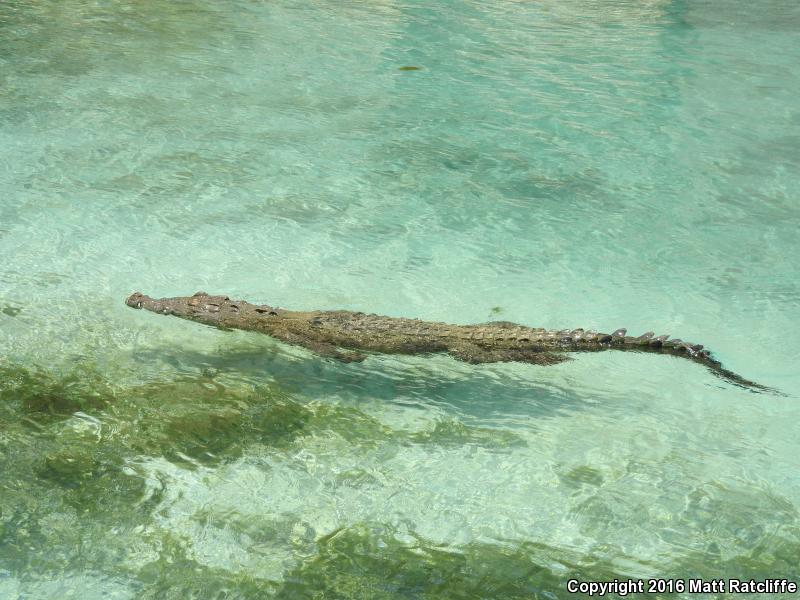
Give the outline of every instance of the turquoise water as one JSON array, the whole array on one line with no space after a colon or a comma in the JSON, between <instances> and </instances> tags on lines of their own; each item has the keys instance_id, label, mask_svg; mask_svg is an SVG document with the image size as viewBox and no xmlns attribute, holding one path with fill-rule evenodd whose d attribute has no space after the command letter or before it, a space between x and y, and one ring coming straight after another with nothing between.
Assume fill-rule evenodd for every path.
<instances>
[{"instance_id":1,"label":"turquoise water","mask_svg":"<svg viewBox=\"0 0 800 600\"><path fill-rule=\"evenodd\" d=\"M800 373L796 329L800 319L800 5L786 2L584 1L418 3L24 1L0 3L0 595L10 598L305 598L565 598L568 578L797 578L800 549ZM651 330L706 344L727 367L787 395L757 395L720 381L695 364L666 357L601 352L547 368L516 364L471 366L443 357L371 357L363 364L336 365L253 333L227 332L131 310L121 300L135 289L156 296L190 294L199 289L295 309L343 308L465 324L500 318L541 327Z\"/></svg>"}]
</instances>

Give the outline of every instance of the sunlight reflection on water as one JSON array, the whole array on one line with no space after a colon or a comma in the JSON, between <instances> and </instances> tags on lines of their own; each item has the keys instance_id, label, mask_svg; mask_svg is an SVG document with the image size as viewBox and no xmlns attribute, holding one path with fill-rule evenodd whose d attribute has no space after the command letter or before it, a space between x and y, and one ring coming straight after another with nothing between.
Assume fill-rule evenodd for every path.
<instances>
[{"instance_id":1,"label":"sunlight reflection on water","mask_svg":"<svg viewBox=\"0 0 800 600\"><path fill-rule=\"evenodd\" d=\"M304 597L335 588L340 597L564 597L567 576L597 579L620 577L795 577L800 544L797 423L798 351L790 334L800 317L797 254L800 142L797 9L783 3L582 2L422 4L36 2L17 0L0 5L0 352L0 465L0 597L42 598L81 593L81 597ZM536 326L655 331L705 343L729 368L790 394L787 398L760 396L724 384L693 364L664 357L600 354L545 368L519 364L469 366L444 357L371 357L361 365L336 365L257 335L219 331L129 310L121 300L135 288L156 295L188 294L201 289L297 309L349 309L462 323L504 319Z\"/></svg>"}]
</instances>

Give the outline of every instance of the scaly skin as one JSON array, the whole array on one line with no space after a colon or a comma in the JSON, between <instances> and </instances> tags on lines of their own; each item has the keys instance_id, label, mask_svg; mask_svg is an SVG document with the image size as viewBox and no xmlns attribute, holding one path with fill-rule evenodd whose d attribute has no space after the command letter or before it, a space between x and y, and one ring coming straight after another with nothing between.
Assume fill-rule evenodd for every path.
<instances>
[{"instance_id":1,"label":"scaly skin","mask_svg":"<svg viewBox=\"0 0 800 600\"><path fill-rule=\"evenodd\" d=\"M624 328L609 334L582 330L550 330L528 327L508 322L495 322L473 325L455 325L347 311L291 311L266 305L254 305L244 301L232 301L227 297L198 292L192 296L155 299L136 291L125 300L129 307L175 316L224 329L237 329L260 332L287 343L302 346L320 355L346 362L363 360L366 356L359 351L401 354L445 352L455 358L469 363L508 362L514 361L545 365L554 364L569 359L562 353L616 350L657 353L683 357L706 366L713 374L735 385L754 391L774 391L723 368L702 345L688 343L665 335L656 337L650 332L638 337L627 336Z\"/></svg>"}]
</instances>

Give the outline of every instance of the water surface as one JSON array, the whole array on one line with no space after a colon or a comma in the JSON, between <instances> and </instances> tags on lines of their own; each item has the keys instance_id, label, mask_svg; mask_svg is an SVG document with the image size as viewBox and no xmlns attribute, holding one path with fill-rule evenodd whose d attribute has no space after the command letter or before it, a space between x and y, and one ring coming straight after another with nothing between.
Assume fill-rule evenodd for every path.
<instances>
[{"instance_id":1,"label":"water surface","mask_svg":"<svg viewBox=\"0 0 800 600\"><path fill-rule=\"evenodd\" d=\"M729 577L797 578L800 549L800 457L796 327L800 319L800 107L800 10L791 3L728 1L410 2L10 1L0 10L0 597L31 598L329 597L334 598L566 597L566 579ZM461 323L503 319L540 327L651 330L706 344L727 367L788 395L757 395L720 381L695 364L666 357L602 353L547 367L514 364L469 366L444 357L372 357L360 365L338 365L255 334L224 332L129 309L121 301L135 288L153 295L185 295L200 289L302 310L340 308Z\"/></svg>"}]
</instances>

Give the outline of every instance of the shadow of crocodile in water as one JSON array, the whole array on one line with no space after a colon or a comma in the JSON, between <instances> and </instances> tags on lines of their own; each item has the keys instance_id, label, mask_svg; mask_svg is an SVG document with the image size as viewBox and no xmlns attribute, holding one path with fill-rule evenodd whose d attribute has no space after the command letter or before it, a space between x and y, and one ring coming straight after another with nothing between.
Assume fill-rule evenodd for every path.
<instances>
[{"instance_id":1,"label":"shadow of crocodile in water","mask_svg":"<svg viewBox=\"0 0 800 600\"><path fill-rule=\"evenodd\" d=\"M487 423L502 421L504 426L513 426L516 419L539 418L584 409L597 403L597 398L552 382L550 375L530 375L530 369L542 369L529 365L465 365L443 355L419 356L372 355L363 363L344 364L312 356L299 349L278 347L274 342L254 343L248 340L213 353L172 346L153 347L135 350L135 360L142 363L166 362L181 373L192 374L207 372L256 384L275 381L285 390L313 397L336 395L348 403L357 403L376 399L411 406L435 408ZM520 367L525 368L525 377L520 372Z\"/></svg>"}]
</instances>

